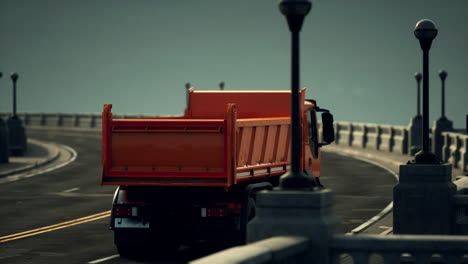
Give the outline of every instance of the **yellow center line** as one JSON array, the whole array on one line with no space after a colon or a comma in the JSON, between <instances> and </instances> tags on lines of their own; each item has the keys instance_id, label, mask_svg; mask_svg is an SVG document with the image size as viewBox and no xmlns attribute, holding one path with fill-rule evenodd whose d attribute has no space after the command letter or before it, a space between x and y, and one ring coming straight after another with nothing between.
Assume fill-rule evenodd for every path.
<instances>
[{"instance_id":1,"label":"yellow center line","mask_svg":"<svg viewBox=\"0 0 468 264\"><path fill-rule=\"evenodd\" d=\"M22 238L32 236L51 231L65 228L84 223L108 217L110 216L110 210L104 212L77 219L56 224L40 228L27 231L6 236L0 237L0 244L5 242Z\"/></svg>"}]
</instances>

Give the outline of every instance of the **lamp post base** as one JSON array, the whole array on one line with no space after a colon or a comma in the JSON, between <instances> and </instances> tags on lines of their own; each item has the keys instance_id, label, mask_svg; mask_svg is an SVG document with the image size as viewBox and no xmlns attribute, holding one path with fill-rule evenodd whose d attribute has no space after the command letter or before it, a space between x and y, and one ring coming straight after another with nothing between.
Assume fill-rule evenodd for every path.
<instances>
[{"instance_id":1,"label":"lamp post base","mask_svg":"<svg viewBox=\"0 0 468 264\"><path fill-rule=\"evenodd\" d=\"M453 207L452 198L458 188L452 183L451 179L452 175L451 171L452 167L450 164L412 164L400 165L399 171L400 181L394 188L393 193L393 230L394 234L451 234L453 222Z\"/></svg>"},{"instance_id":2,"label":"lamp post base","mask_svg":"<svg viewBox=\"0 0 468 264\"><path fill-rule=\"evenodd\" d=\"M311 246L312 245L318 249L313 251L307 250L305 259L314 260L314 263L329 263L331 262L327 247L330 239L333 234L338 223L338 220L334 214L333 205L333 195L332 191L328 189L324 189L317 191L295 190L285 190L275 189L271 191L262 191L257 193L256 208L256 216L248 223L247 230L247 243L251 243L275 236L293 236L308 237ZM298 263L306 263L304 262L295 262Z\"/></svg>"},{"instance_id":3,"label":"lamp post base","mask_svg":"<svg viewBox=\"0 0 468 264\"><path fill-rule=\"evenodd\" d=\"M9 133L9 144L10 156L23 156L27 150L27 141L26 130L21 119L17 116L13 116L8 119L6 123L8 127Z\"/></svg>"},{"instance_id":4,"label":"lamp post base","mask_svg":"<svg viewBox=\"0 0 468 264\"><path fill-rule=\"evenodd\" d=\"M303 172L299 172L289 171L282 175L280 179L280 188L285 189L311 189L315 187L315 183L314 179L308 176Z\"/></svg>"},{"instance_id":5,"label":"lamp post base","mask_svg":"<svg viewBox=\"0 0 468 264\"><path fill-rule=\"evenodd\" d=\"M430 152L425 152L422 150L415 154L414 161L414 163L427 164L439 164L441 163L434 153Z\"/></svg>"}]
</instances>

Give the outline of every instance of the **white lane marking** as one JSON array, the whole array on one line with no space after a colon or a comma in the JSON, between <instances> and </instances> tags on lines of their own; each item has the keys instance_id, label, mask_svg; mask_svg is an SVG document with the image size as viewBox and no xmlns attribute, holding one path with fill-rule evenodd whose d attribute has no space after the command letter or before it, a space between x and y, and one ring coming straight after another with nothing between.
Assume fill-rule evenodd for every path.
<instances>
[{"instance_id":1,"label":"white lane marking","mask_svg":"<svg viewBox=\"0 0 468 264\"><path fill-rule=\"evenodd\" d=\"M393 209L393 201L392 201L378 214L366 222L357 227L347 234L356 234L361 232L368 228L377 222L390 213ZM349 157L366 162L381 168L385 170L391 174L395 178L398 183L399 181L399 177L397 173L384 165L378 163L371 160L365 158L359 157L356 155L342 153L336 152L332 152L338 155Z\"/></svg>"},{"instance_id":2,"label":"white lane marking","mask_svg":"<svg viewBox=\"0 0 468 264\"><path fill-rule=\"evenodd\" d=\"M67 161L63 163L53 167L43 170L25 175L24 178L28 178L42 174L58 169L63 167L75 161L78 156L77 152L72 148L68 146L57 144L59 145L63 148L70 152L72 157Z\"/></svg>"},{"instance_id":3,"label":"white lane marking","mask_svg":"<svg viewBox=\"0 0 468 264\"><path fill-rule=\"evenodd\" d=\"M33 169L29 172L25 172L11 175L3 178L0 178L0 184L6 183L33 177L39 175L58 169L63 167L71 163L77 159L78 155L76 151L72 148L65 145L57 144L55 144L62 148L61 152L62 151L64 150L69 152L70 158L66 161L57 165L58 166L51 167L46 169L42 169L41 167ZM60 156L61 154L60 153L58 158L60 161ZM43 165L46 167L49 165Z\"/></svg>"},{"instance_id":4,"label":"white lane marking","mask_svg":"<svg viewBox=\"0 0 468 264\"><path fill-rule=\"evenodd\" d=\"M366 221L362 219L352 219L348 221L350 222L348 223L363 223Z\"/></svg>"},{"instance_id":5,"label":"white lane marking","mask_svg":"<svg viewBox=\"0 0 468 264\"><path fill-rule=\"evenodd\" d=\"M380 229L388 229L392 227L386 226L379 226Z\"/></svg>"},{"instance_id":6,"label":"white lane marking","mask_svg":"<svg viewBox=\"0 0 468 264\"><path fill-rule=\"evenodd\" d=\"M117 254L115 255L114 255L107 257L103 258L88 262L90 264L94 264L106 261L112 259L119 257L121 256Z\"/></svg>"},{"instance_id":7,"label":"white lane marking","mask_svg":"<svg viewBox=\"0 0 468 264\"><path fill-rule=\"evenodd\" d=\"M351 209L351 211L358 212L374 212L378 211L377 212L381 211L381 209L369 208L364 208L360 209Z\"/></svg>"},{"instance_id":8,"label":"white lane marking","mask_svg":"<svg viewBox=\"0 0 468 264\"><path fill-rule=\"evenodd\" d=\"M80 188L79 187L75 187L75 188L68 189L63 191L65 193L74 192L80 190Z\"/></svg>"}]
</instances>

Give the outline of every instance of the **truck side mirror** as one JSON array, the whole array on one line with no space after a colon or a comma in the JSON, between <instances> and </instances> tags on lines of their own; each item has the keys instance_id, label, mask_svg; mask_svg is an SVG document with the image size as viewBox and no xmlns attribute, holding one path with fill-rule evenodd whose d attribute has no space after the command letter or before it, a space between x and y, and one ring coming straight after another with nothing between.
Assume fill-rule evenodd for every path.
<instances>
[{"instance_id":1,"label":"truck side mirror","mask_svg":"<svg viewBox=\"0 0 468 264\"><path fill-rule=\"evenodd\" d=\"M335 136L333 124L333 116L331 113L327 112L323 112L321 116L322 118L322 139L325 143L329 144L335 141Z\"/></svg>"}]
</instances>

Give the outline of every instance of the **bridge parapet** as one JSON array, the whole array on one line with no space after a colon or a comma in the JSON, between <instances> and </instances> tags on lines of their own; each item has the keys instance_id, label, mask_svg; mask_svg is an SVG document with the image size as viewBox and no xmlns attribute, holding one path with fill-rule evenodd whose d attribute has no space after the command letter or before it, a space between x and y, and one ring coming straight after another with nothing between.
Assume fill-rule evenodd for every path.
<instances>
[{"instance_id":1,"label":"bridge parapet","mask_svg":"<svg viewBox=\"0 0 468 264\"><path fill-rule=\"evenodd\" d=\"M401 154L408 154L408 129L403 126L398 126L378 124L366 123L335 122L335 133L337 139L335 143L339 145L362 148L366 148L388 152L395 152Z\"/></svg>"},{"instance_id":2,"label":"bridge parapet","mask_svg":"<svg viewBox=\"0 0 468 264\"><path fill-rule=\"evenodd\" d=\"M329 263L357 263L361 264L370 263L465 263L468 259L468 236L418 235L394 235L390 236L372 235L335 235L331 236L328 244L328 251L331 257ZM276 236L247 245L228 249L191 262L191 264L209 264L213 263L240 264L254 263L261 264L272 264L287 263L291 264L314 263L326 263L317 258L316 251L309 241L302 237Z\"/></svg>"},{"instance_id":3,"label":"bridge parapet","mask_svg":"<svg viewBox=\"0 0 468 264\"><path fill-rule=\"evenodd\" d=\"M444 139L444 144L442 148L442 157L443 161L451 164L455 167L463 171L468 171L468 134L465 134L453 132L443 132L442 135Z\"/></svg>"},{"instance_id":4,"label":"bridge parapet","mask_svg":"<svg viewBox=\"0 0 468 264\"><path fill-rule=\"evenodd\" d=\"M409 154L409 150L416 147L410 145L409 136L409 127L403 126L353 122L335 122L335 144L348 147L377 150L405 155ZM46 126L72 128L101 129L101 113L18 113L19 117L23 120L26 126ZM442 132L444 143L442 150L443 161L452 164L454 167L466 172L468 171L468 135L462 133L461 130L455 130L461 132ZM159 117L159 115L137 114L114 114L114 118L132 118ZM11 115L8 113L0 113L0 117L6 120Z\"/></svg>"}]
</instances>

